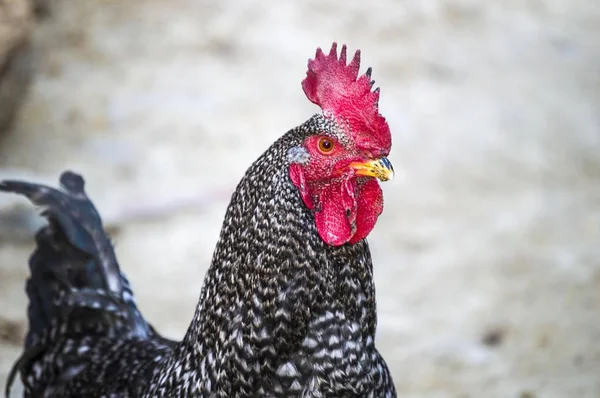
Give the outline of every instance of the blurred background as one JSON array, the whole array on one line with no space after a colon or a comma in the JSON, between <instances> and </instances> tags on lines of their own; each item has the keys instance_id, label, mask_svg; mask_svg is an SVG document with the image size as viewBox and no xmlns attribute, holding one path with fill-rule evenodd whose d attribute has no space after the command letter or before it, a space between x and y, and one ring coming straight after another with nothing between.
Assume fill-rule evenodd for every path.
<instances>
[{"instance_id":1,"label":"blurred background","mask_svg":"<svg viewBox=\"0 0 600 398\"><path fill-rule=\"evenodd\" d=\"M303 122L319 110L306 99L299 85L317 46L328 49L334 40L362 50L363 72L369 65L382 92L380 107L393 131L394 147L390 157L399 177L383 186L387 206L370 239L375 265L379 314L378 345L394 374L400 397L508 397L525 398L600 397L600 8L595 0L500 1L452 0L305 1L161 0L0 0L0 178L28 178L55 185L60 171L69 168L85 174L88 191L109 225L122 266L133 284L143 313L165 335L180 339L190 322L230 195L246 168L281 134ZM0 195L0 385L20 352L26 326L24 285L33 232L40 222L32 208L14 195Z\"/></svg>"}]
</instances>

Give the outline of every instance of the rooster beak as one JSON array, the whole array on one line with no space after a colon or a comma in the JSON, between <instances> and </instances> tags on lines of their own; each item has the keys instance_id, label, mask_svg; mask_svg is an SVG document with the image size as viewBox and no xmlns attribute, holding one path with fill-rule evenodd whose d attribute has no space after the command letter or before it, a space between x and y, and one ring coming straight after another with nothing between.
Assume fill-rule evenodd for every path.
<instances>
[{"instance_id":1,"label":"rooster beak","mask_svg":"<svg viewBox=\"0 0 600 398\"><path fill-rule=\"evenodd\" d=\"M373 160L369 160L365 162L354 162L349 165L351 169L355 170L355 174L359 176L365 176L374 177L378 179L383 182L384 181L392 180L394 176L394 171L391 162L385 157L377 159Z\"/></svg>"}]
</instances>

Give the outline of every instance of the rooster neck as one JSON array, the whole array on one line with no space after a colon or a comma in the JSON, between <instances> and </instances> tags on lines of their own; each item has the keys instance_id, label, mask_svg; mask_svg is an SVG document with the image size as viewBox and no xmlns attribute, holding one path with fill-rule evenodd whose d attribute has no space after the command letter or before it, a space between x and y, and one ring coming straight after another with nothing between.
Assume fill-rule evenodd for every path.
<instances>
[{"instance_id":1,"label":"rooster neck","mask_svg":"<svg viewBox=\"0 0 600 398\"><path fill-rule=\"evenodd\" d=\"M193 367L202 369L201 380L219 381L219 369L235 369L241 358L246 367L261 367L263 373L282 359L289 357L297 350L307 332L308 324L326 312L341 312L349 320L358 324L364 337L374 338L376 324L375 303L371 258L366 240L357 244L334 247L325 244L317 232L313 215L304 204L289 177L287 158L287 151L300 143L303 131L297 129L287 133L262 155L248 170L232 196L210 267L207 273L194 318L182 344L184 360L197 363Z\"/></svg>"}]
</instances>

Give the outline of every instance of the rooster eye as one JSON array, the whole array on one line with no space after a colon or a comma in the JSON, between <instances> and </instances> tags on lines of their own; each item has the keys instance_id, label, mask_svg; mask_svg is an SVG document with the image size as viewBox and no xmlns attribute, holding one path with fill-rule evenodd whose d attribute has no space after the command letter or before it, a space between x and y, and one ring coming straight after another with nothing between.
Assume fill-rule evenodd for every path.
<instances>
[{"instance_id":1,"label":"rooster eye","mask_svg":"<svg viewBox=\"0 0 600 398\"><path fill-rule=\"evenodd\" d=\"M319 150L323 153L328 153L332 151L334 146L334 144L332 140L328 138L324 137L318 141L318 146Z\"/></svg>"}]
</instances>

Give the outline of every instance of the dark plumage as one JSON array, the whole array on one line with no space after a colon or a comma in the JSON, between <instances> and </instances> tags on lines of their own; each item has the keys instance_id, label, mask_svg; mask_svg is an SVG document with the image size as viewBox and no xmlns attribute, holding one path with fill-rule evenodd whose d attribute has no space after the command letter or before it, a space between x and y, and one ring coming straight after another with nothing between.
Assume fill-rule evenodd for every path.
<instances>
[{"instance_id":1,"label":"dark plumage","mask_svg":"<svg viewBox=\"0 0 600 398\"><path fill-rule=\"evenodd\" d=\"M27 281L29 329L24 354L16 365L29 397L391 397L397 396L386 364L374 346L376 327L376 307L370 250L365 239L380 211L380 191L373 176L392 171L386 156L392 140L385 141L385 120L377 119L376 130L358 132L376 137L372 142L362 135L357 139L352 128L357 122L368 127L371 113L354 123L325 111L317 115L279 138L248 170L232 196L192 322L182 342L169 341L158 335L137 310L129 284L120 270L112 246L103 229L100 217L83 191L83 178L69 171L60 176L64 191L19 181L0 182L0 190L26 195L35 205L43 206L50 224L36 235L37 248L30 259L31 278ZM329 139L335 150L321 144L323 159L310 146L315 136ZM339 64L336 74L343 73L334 48L325 61ZM364 77L370 93L371 79ZM345 68L345 47L341 56ZM376 110L377 103L367 102Z\"/></svg>"}]
</instances>

